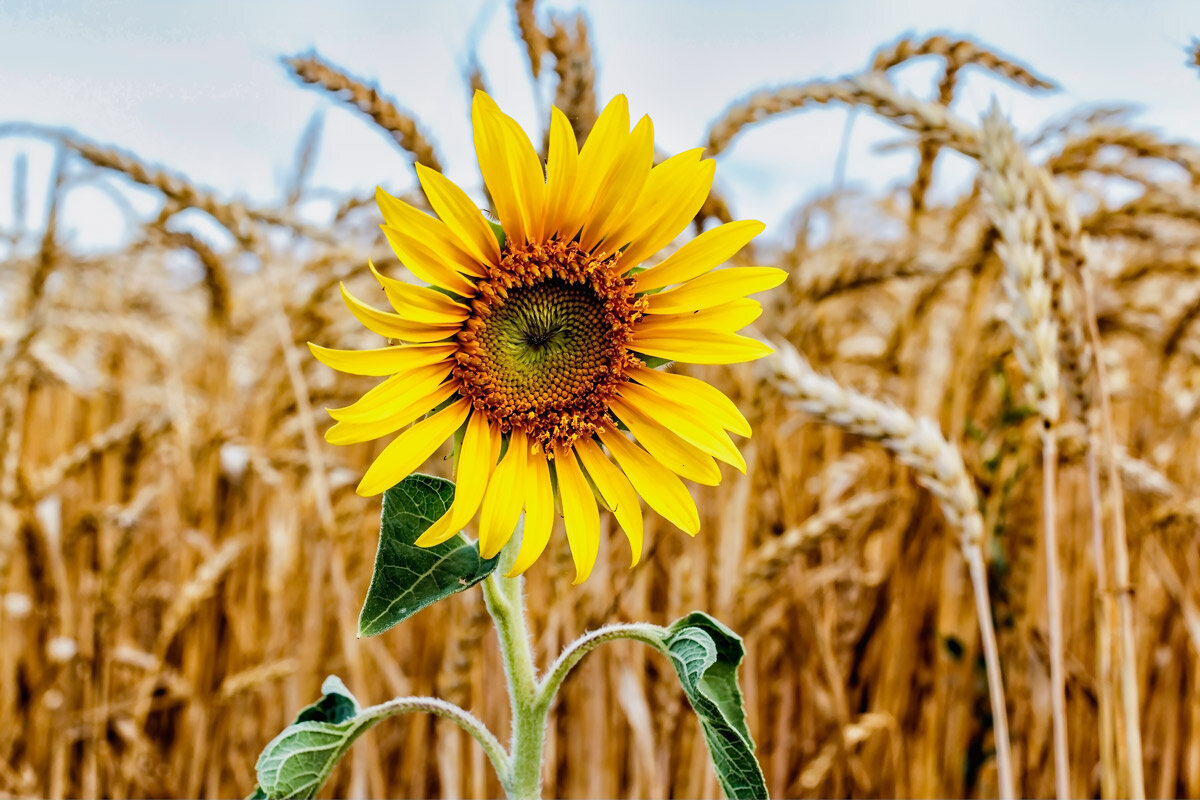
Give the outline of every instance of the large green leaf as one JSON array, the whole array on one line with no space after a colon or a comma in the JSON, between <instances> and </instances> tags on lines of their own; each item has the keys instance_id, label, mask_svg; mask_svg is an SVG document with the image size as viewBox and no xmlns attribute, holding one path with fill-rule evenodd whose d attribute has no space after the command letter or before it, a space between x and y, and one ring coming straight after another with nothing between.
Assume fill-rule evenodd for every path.
<instances>
[{"instance_id":1,"label":"large green leaf","mask_svg":"<svg viewBox=\"0 0 1200 800\"><path fill-rule=\"evenodd\" d=\"M415 546L415 540L447 511L454 497L454 484L448 480L415 473L384 493L380 536L372 580L359 619L359 635L369 636L380 634L434 602L466 589L482 580L498 566L498 558L482 559L477 544L469 541L460 533L442 544L427 548Z\"/></svg>"},{"instance_id":2,"label":"large green leaf","mask_svg":"<svg viewBox=\"0 0 1200 800\"><path fill-rule=\"evenodd\" d=\"M719 621L701 612L694 612L677 621L669 627L663 641L665 651L672 661L689 701L698 717L719 780L727 798L766 798L768 794L764 777L754 754L754 743L747 726L741 693L737 681L737 669L745 653L741 639Z\"/></svg>"},{"instance_id":3,"label":"large green leaf","mask_svg":"<svg viewBox=\"0 0 1200 800\"><path fill-rule=\"evenodd\" d=\"M296 720L271 741L263 750L256 764L258 784L250 798L269 798L273 800L314 797L328 776L354 740L378 719L373 716L361 716L359 703L336 676L329 676L322 685L323 696L320 700L301 711Z\"/></svg>"}]
</instances>

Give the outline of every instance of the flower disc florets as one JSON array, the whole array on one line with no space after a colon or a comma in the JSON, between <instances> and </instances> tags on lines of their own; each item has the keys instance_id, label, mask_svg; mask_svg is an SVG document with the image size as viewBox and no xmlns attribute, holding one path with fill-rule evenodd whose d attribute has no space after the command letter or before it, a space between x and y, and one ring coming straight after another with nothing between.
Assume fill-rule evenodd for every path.
<instances>
[{"instance_id":1,"label":"flower disc florets","mask_svg":"<svg viewBox=\"0 0 1200 800\"><path fill-rule=\"evenodd\" d=\"M632 281L615 273L612 255L587 253L575 241L552 240L506 248L498 265L479 283L469 316L457 338L460 347L454 372L461 394L503 431L520 430L549 454L597 431L609 418L609 404L629 372L642 363L629 350L634 324L645 312L646 300L635 295Z\"/></svg>"}]
</instances>

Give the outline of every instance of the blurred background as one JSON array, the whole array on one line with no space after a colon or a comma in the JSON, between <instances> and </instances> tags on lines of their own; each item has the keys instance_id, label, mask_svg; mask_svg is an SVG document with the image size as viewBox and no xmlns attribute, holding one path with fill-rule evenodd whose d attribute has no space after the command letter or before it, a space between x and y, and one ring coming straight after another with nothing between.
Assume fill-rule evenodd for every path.
<instances>
[{"instance_id":1,"label":"blurred background","mask_svg":"<svg viewBox=\"0 0 1200 800\"><path fill-rule=\"evenodd\" d=\"M337 282L368 293L367 260L401 271L377 231L376 184L417 204L414 158L441 169L485 205L468 127L472 88L484 88L540 142L551 103L568 110L581 140L611 95L628 94L632 114L652 116L661 154L704 145L719 159L714 193L692 232L732 218L764 220L768 233L739 262L778 264L792 271L752 333L790 342L841 382L932 418L962 452L980 496L1021 795L1052 792L1036 418L1023 402L992 228L973 159L956 151L943 132L874 98L822 90L841 76L872 72L974 127L994 100L1072 206L1087 244L1124 490L1148 794L1200 796L1200 554L1196 542L1200 396L1200 101L1196 4L903 4L658 2L545 2L160 4L4 2L0 13L0 695L0 796L245 796L258 752L335 671L366 704L398 694L438 694L469 707L499 732L508 726L502 671L477 589L455 596L376 639L354 638L376 544L378 502L352 490L379 445L333 448L321 440L327 406L345 405L370 385L316 365L302 345L377 346L339 307ZM669 621L696 607L714 613L747 639L743 678L750 727L775 796L994 796L996 787L987 699L965 565L934 501L886 451L790 409L762 365L686 369L734 396L754 427L746 477L727 469L720 488L695 487L704 530L693 542L648 513L647 554L632 572L621 536L606 537L593 578L576 589L563 536L528 574L534 632L543 663L582 631L616 620ZM550 735L546 792L561 797L718 797L704 745L668 664L629 643L592 654L566 686ZM1100 793L1094 565L1090 559L1083 425L1062 425L1059 512L1074 793ZM390 720L362 738L325 790L326 796L496 796L501 790L472 741L451 724L418 717ZM763 90L744 114L730 107Z\"/></svg>"}]
</instances>

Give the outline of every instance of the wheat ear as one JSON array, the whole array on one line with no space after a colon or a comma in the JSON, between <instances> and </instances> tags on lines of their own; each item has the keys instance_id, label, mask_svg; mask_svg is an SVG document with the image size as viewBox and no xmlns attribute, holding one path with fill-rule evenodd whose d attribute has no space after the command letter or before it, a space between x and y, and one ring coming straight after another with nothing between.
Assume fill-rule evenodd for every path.
<instances>
[{"instance_id":1,"label":"wheat ear","mask_svg":"<svg viewBox=\"0 0 1200 800\"><path fill-rule=\"evenodd\" d=\"M381 128L403 149L411 154L417 162L440 172L442 168L440 160L431 141L413 116L403 112L389 99L383 96L378 90L336 68L315 54L311 54L285 59L285 63L299 80L311 85L315 85L343 98L347 102L369 117Z\"/></svg>"},{"instance_id":2,"label":"wheat ear","mask_svg":"<svg viewBox=\"0 0 1200 800\"><path fill-rule=\"evenodd\" d=\"M555 71L559 80L555 96L555 104L569 119L579 144L583 143L597 120L597 101L595 93L596 74L586 20L581 13L575 20L575 34L571 33L565 21L557 18L551 20L552 32L546 39L546 45L555 58Z\"/></svg>"},{"instance_id":3,"label":"wheat ear","mask_svg":"<svg viewBox=\"0 0 1200 800\"><path fill-rule=\"evenodd\" d=\"M995 245L1004 267L1003 284L1010 301L1011 312L1007 320L1016 340L1015 355L1027 378L1024 388L1028 402L1036 408L1042 421L1043 529L1046 581L1056 795L1061 800L1070 796L1069 757L1065 701L1065 674L1060 581L1057 563L1056 501L1057 435L1055 430L1060 414L1059 392L1058 329L1052 310L1052 292L1047 276L1046 255L1038 242L1039 220L1033 209L1039 200L1026 177L1026 160L1008 123L994 104L982 124L980 156L982 184L992 198L991 217L1001 239Z\"/></svg>"},{"instance_id":4,"label":"wheat ear","mask_svg":"<svg viewBox=\"0 0 1200 800\"><path fill-rule=\"evenodd\" d=\"M932 420L924 417L914 418L901 409L847 389L832 379L818 375L798 351L787 342L781 342L771 361L779 391L809 413L840 428L880 442L915 472L918 482L936 496L948 522L958 530L960 546L970 573L985 663L993 720L999 793L1002 798L1012 798L1014 793L1008 725L1003 683L982 550L983 520L978 508L978 497L958 450L947 441Z\"/></svg>"}]
</instances>

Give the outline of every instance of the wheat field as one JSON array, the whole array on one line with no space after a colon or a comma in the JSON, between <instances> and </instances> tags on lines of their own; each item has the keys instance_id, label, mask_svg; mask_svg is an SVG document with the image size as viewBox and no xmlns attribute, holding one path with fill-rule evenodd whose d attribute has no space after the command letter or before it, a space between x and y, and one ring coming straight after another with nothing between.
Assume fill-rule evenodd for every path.
<instances>
[{"instance_id":1,"label":"wheat field","mask_svg":"<svg viewBox=\"0 0 1200 800\"><path fill-rule=\"evenodd\" d=\"M508 711L499 654L477 589L455 595L379 638L356 639L355 620L370 577L379 506L352 491L378 445L333 448L323 443L324 407L346 405L371 384L334 375L309 357L303 343L376 347L339 308L337 282L372 297L367 261L400 269L378 232L372 187L345 199L325 226L297 221L313 148L301 147L286 205L253 208L116 146L8 121L0 133L55 142L59 151L47 229L5 231L14 253L0 270L0 796L242 797L253 788L255 756L335 672L367 703L406 693L443 695L503 731ZM1191 488L1200 476L1200 148L1136 128L1119 112L1089 109L1044 129L1010 133L950 110L964 69L1044 92L1053 81L977 42L945 35L902 39L863 56L863 72L748 95L697 137L716 157L743 131L781 114L831 102L890 120L919 164L905 187L875 196L839 191L808 199L791 230L738 259L790 270L753 332L850 388L931 420L964 466L980 518L1019 795L1051 796L1054 776L1043 490L1052 467L1072 794L1115 795L1141 764L1147 796L1200 797L1200 503ZM563 535L528 575L533 632L542 664L583 631L617 620L668 621L698 607L729 623L747 642L742 677L750 726L770 789L776 797L996 796L995 741L971 589L956 526L920 471L887 447L796 401L777 360L734 367L688 369L732 396L753 425L745 476L726 468L721 486L695 488L703 529L692 541L648 513L646 555L632 572L621 536L605 536L593 577L576 588ZM595 652L565 686L547 738L546 792L555 797L717 797L720 791L696 724L667 662L631 642ZM412 716L390 720L362 738L325 788L324 796L493 797L502 791L472 739L445 721ZM583 141L597 114L594 46L585 17L550 17L521 0L512 11L533 75L556 72L556 99ZM132 239L121 253L78 253L57 234L56 211L98 169L154 192L160 210L146 218L129 209ZM309 53L285 59L296 80L356 110L414 160L440 170L437 142L390 94ZM1005 270L1019 234L1049 280L1042 320L1055 335L1038 339ZM936 159L949 149L986 164L962 193L945 203L928 199ZM920 98L896 88L891 70L917 58L941 65L932 94ZM231 234L235 245L220 249L176 223L185 214L205 214ZM1027 199L1026 226L1007 226L996 209L1007 190ZM715 193L695 220L695 230L738 215ZM28 189L20 162L9 174L17 207ZM1123 674L1136 684L1135 726L1124 701ZM1123 648L1121 618L1128 611L1132 640ZM1109 185L1137 189L1115 203ZM1095 521L1105 557L1097 571ZM1057 357L1037 360L1049 340Z\"/></svg>"}]
</instances>

